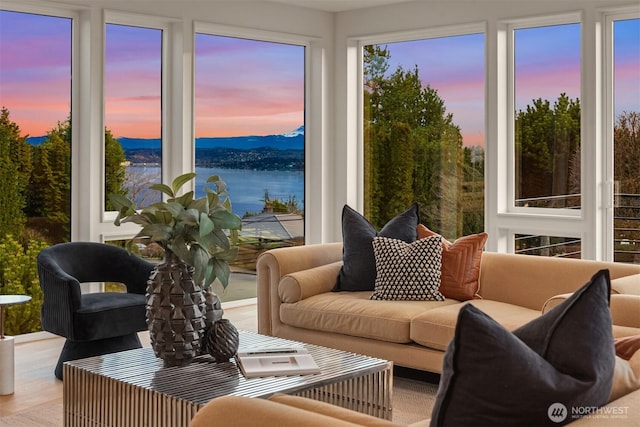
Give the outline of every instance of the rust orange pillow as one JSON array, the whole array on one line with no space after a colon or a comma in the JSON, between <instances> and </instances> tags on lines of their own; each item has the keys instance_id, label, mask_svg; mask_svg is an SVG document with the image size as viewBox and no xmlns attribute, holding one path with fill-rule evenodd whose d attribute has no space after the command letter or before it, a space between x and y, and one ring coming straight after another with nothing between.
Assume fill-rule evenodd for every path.
<instances>
[{"instance_id":1,"label":"rust orange pillow","mask_svg":"<svg viewBox=\"0 0 640 427\"><path fill-rule=\"evenodd\" d=\"M460 237L452 243L442 238L441 280L440 291L445 297L462 301L481 298L477 293L479 288L479 277L481 257L488 236L486 232ZM439 235L422 224L418 224L418 238L425 238Z\"/></svg>"},{"instance_id":2,"label":"rust orange pillow","mask_svg":"<svg viewBox=\"0 0 640 427\"><path fill-rule=\"evenodd\" d=\"M615 345L616 355L620 357L625 360L630 360L637 351L640 350L640 335L631 336L615 339Z\"/></svg>"}]
</instances>

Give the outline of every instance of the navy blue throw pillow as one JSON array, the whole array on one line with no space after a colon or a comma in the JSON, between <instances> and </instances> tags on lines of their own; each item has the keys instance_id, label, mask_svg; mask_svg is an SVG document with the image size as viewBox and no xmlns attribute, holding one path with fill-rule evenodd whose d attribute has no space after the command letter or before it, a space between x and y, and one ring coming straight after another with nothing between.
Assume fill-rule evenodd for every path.
<instances>
[{"instance_id":1,"label":"navy blue throw pillow","mask_svg":"<svg viewBox=\"0 0 640 427\"><path fill-rule=\"evenodd\" d=\"M567 424L607 403L612 386L615 356L609 307L610 283L608 270L602 270L569 298L545 314L514 331L510 332L471 304L464 306L459 313L454 338L446 350L441 379L431 419L431 426L460 426L465 425L484 426L547 425L554 426Z\"/></svg>"},{"instance_id":2,"label":"navy blue throw pillow","mask_svg":"<svg viewBox=\"0 0 640 427\"><path fill-rule=\"evenodd\" d=\"M375 260L373 248L373 238L377 236L393 238L410 243L417 239L417 226L419 222L419 205L415 203L406 210L393 218L378 232L372 224L359 213L347 205L343 207L342 216L343 251L343 263L333 290L338 291L374 291L376 272Z\"/></svg>"}]
</instances>

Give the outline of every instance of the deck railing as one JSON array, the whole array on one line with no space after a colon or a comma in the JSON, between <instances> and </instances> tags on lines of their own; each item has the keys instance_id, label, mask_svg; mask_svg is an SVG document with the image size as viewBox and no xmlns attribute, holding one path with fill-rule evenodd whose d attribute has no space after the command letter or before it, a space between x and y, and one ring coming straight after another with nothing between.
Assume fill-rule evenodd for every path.
<instances>
[{"instance_id":1,"label":"deck railing","mask_svg":"<svg viewBox=\"0 0 640 427\"><path fill-rule=\"evenodd\" d=\"M629 263L640 264L640 194L620 193L614 193L614 216L613 233L614 261ZM533 255L581 258L581 239L572 237L533 235L517 235L516 240L516 253ZM558 202L563 198L574 201L579 200L580 194L573 194L564 196L541 197L528 199L517 199L516 206L558 207ZM578 209L581 206L566 202L567 208Z\"/></svg>"}]
</instances>

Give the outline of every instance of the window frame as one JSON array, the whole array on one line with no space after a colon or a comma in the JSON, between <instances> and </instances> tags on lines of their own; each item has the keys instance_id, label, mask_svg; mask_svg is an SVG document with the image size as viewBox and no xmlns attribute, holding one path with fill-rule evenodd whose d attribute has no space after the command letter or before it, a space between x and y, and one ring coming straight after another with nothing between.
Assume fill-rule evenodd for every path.
<instances>
[{"instance_id":1,"label":"window frame","mask_svg":"<svg viewBox=\"0 0 640 427\"><path fill-rule=\"evenodd\" d=\"M71 110L69 114L72 123L81 123L80 118L81 102L80 91L81 85L79 76L83 67L79 58L82 47L82 36L84 32L80 24L81 18L81 12L77 8L66 5L47 6L40 4L28 4L18 1L7 0L3 2L0 8L7 11L20 13L40 15L71 20L71 68L70 103ZM84 126L78 125L76 131L71 132L71 176L70 201L71 205L70 212L70 233L72 241L76 239L80 232L80 226L77 219L81 217L81 211L77 208L78 202L81 198L81 192L73 171L79 171L81 162L79 155L80 132L86 130Z\"/></svg>"},{"instance_id":2,"label":"window frame","mask_svg":"<svg viewBox=\"0 0 640 427\"><path fill-rule=\"evenodd\" d=\"M265 42L278 43L298 46L304 48L304 122L305 129L304 148L304 180L303 184L304 204L304 244L318 240L316 228L310 225L316 220L316 205L321 206L323 201L309 200L309 194L323 194L321 178L316 178L324 166L320 164L312 165L312 159L320 159L322 155L322 148L319 143L324 139L320 123L322 119L317 117L325 106L314 108L311 100L314 95L319 94L323 91L324 81L312 81L312 76L317 68L323 65L321 40L316 37L287 33L218 24L200 21L194 21L192 36L193 53L191 64L191 106L192 110L191 121L192 137L190 146L191 154L191 168L195 171L195 39L197 34L237 38Z\"/></svg>"},{"instance_id":3,"label":"window frame","mask_svg":"<svg viewBox=\"0 0 640 427\"><path fill-rule=\"evenodd\" d=\"M603 75L602 94L604 103L603 116L603 138L604 180L603 184L604 190L603 200L604 212L603 216L604 224L604 238L602 244L606 260L614 261L614 205L613 200L615 192L614 171L614 154L615 146L614 142L615 112L615 94L614 53L615 47L614 42L614 27L615 21L630 20L640 20L640 7L627 7L602 11L602 24L601 41L603 48L602 75Z\"/></svg>"},{"instance_id":4,"label":"window frame","mask_svg":"<svg viewBox=\"0 0 640 427\"><path fill-rule=\"evenodd\" d=\"M506 24L507 46L507 70L508 82L507 90L508 94L506 107L508 116L507 127L507 147L508 165L507 169L506 208L502 213L515 213L539 216L548 216L555 217L562 216L578 218L582 216L583 204L582 199L584 180L581 179L581 209L526 207L516 206L515 169L516 162L515 143L515 54L515 30L528 29L550 26L576 24L580 25L581 38L579 49L581 53L584 44L582 30L583 24L580 13L570 13L550 16L522 19L511 21ZM581 109L581 159L582 157L584 115ZM583 86L581 82L580 101L582 106ZM583 67L581 58L580 71L582 82ZM583 163L581 160L581 171Z\"/></svg>"},{"instance_id":5,"label":"window frame","mask_svg":"<svg viewBox=\"0 0 640 427\"><path fill-rule=\"evenodd\" d=\"M351 59L355 61L354 71L357 71L357 78L349 82L355 85L356 104L357 118L354 124L349 124L349 131L356 136L357 145L355 154L357 165L355 181L357 190L355 194L356 203L352 205L359 213L364 211L365 186L364 179L364 122L365 118L364 103L364 46L376 44L381 44L422 40L482 34L484 38L485 61L484 70L484 102L485 108L484 115L485 157L487 148L488 129L487 122L487 82L489 70L487 66L488 33L486 22L481 21L459 25L451 25L440 27L389 33L374 34L348 39L346 44L351 47L348 53ZM485 190L486 186L486 157L485 158ZM487 211L485 198L485 218Z\"/></svg>"},{"instance_id":6,"label":"window frame","mask_svg":"<svg viewBox=\"0 0 640 427\"><path fill-rule=\"evenodd\" d=\"M160 30L162 34L161 39L161 119L161 151L162 155L161 164L162 182L166 183L170 179L165 172L169 167L169 156L164 154L169 151L168 134L170 133L172 124L170 118L168 108L168 94L170 90L169 55L171 24L176 20L168 18L161 18L109 10L105 10L102 27L102 71L101 75L102 129L106 127L106 108L105 104L106 90L105 78L106 56L106 27L111 24L148 29ZM117 215L117 211L107 211L104 202L106 197L105 190L105 142L104 131L101 135L100 155L101 159L100 176L101 185L100 189L101 211L101 223L113 223ZM114 234L110 233L101 235L102 241L114 239ZM124 236L133 236L136 232L127 232ZM116 233L117 236L123 233Z\"/></svg>"}]
</instances>

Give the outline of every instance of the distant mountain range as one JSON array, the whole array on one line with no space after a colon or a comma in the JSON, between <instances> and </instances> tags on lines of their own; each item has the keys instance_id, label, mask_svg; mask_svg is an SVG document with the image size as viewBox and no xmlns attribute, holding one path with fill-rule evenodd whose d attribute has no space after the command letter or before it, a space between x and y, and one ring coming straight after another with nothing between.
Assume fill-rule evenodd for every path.
<instances>
[{"instance_id":1,"label":"distant mountain range","mask_svg":"<svg viewBox=\"0 0 640 427\"><path fill-rule=\"evenodd\" d=\"M304 150L304 125L291 132L277 135L255 136L223 137L206 137L196 138L195 143L196 149L229 148L243 150L252 150L266 147L278 150ZM162 141L158 138L151 139L122 137L118 139L125 151L143 149L152 150L159 149ZM40 136L38 137L30 137L26 140L33 145L39 145L48 137Z\"/></svg>"}]
</instances>

